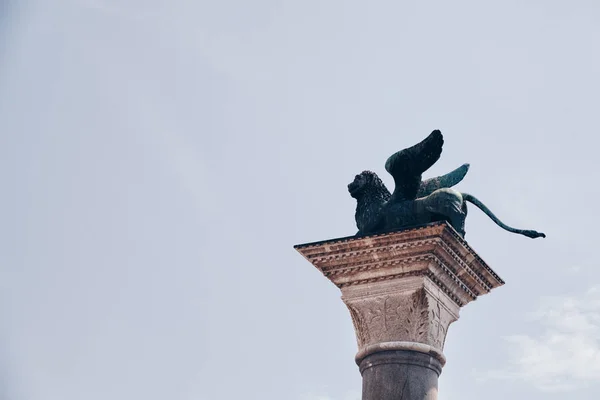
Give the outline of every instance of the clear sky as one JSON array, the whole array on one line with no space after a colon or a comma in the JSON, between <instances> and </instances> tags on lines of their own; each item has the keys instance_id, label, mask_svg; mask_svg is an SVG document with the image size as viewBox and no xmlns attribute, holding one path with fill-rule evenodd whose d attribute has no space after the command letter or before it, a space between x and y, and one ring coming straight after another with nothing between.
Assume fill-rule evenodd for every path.
<instances>
[{"instance_id":1,"label":"clear sky","mask_svg":"<svg viewBox=\"0 0 600 400\"><path fill-rule=\"evenodd\" d=\"M600 272L597 267L600 79L600 4L597 0L507 1L201 0L3 0L0 9L0 345L0 399L15 400L255 400L359 400L361 379L353 360L356 346L351 320L336 288L292 248L294 244L354 234L354 203L345 186L363 169L375 170L393 190L383 164L391 153L420 141L435 128L445 133L444 154L427 176L440 175L468 161L472 168L458 188L476 195L510 226L544 231L549 238L533 240L503 231L472 206L467 221L467 240L507 284L463 308L460 320L450 327L445 350L448 361L440 379L440 400L595 399L600 388Z\"/></svg>"}]
</instances>

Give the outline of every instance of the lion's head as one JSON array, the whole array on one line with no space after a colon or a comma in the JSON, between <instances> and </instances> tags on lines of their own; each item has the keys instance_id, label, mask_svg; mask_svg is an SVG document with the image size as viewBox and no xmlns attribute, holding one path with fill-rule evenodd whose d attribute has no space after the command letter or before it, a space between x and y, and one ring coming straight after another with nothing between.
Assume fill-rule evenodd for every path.
<instances>
[{"instance_id":1,"label":"lion's head","mask_svg":"<svg viewBox=\"0 0 600 400\"><path fill-rule=\"evenodd\" d=\"M364 171L358 175L356 175L354 181L348 185L348 191L353 198L359 199L365 196L378 198L383 201L387 201L389 199L390 195L382 180L372 171Z\"/></svg>"},{"instance_id":2,"label":"lion's head","mask_svg":"<svg viewBox=\"0 0 600 400\"><path fill-rule=\"evenodd\" d=\"M364 171L356 176L353 182L348 185L348 190L351 196L357 200L357 206L355 216L356 223L360 233L372 232L378 229L381 223L382 219L381 209L389 199L391 195L380 178L374 172L368 171Z\"/></svg>"}]
</instances>

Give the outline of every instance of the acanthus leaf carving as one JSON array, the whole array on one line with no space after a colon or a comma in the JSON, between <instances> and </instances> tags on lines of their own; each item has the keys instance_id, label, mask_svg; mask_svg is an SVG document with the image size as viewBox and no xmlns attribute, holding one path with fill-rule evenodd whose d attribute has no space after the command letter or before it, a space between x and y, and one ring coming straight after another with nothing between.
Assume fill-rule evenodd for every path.
<instances>
[{"instance_id":1,"label":"acanthus leaf carving","mask_svg":"<svg viewBox=\"0 0 600 400\"><path fill-rule=\"evenodd\" d=\"M359 346L386 341L411 341L424 343L428 342L428 336L430 328L429 317L429 300L424 289L420 289L410 294L393 294L351 301L347 301L355 329Z\"/></svg>"}]
</instances>

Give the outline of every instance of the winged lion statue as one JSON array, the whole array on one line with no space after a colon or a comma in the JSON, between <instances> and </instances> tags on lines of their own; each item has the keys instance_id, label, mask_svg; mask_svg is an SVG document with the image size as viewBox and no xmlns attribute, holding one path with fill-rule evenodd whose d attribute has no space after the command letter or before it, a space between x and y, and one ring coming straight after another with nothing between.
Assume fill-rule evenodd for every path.
<instances>
[{"instance_id":1,"label":"winged lion statue","mask_svg":"<svg viewBox=\"0 0 600 400\"><path fill-rule=\"evenodd\" d=\"M512 228L501 221L477 198L467 193L457 191L450 188L462 180L470 167L466 164L445 175L422 181L422 176L440 157L444 143L442 133L435 129L430 135L418 144L395 153L386 160L385 168L394 177L395 187L394 192L390 193L382 181L374 172L364 171L355 177L354 181L348 185L349 194L357 200L355 218L358 230L357 236L399 229L404 227L445 220L464 238L465 234L465 221L467 213L467 202L472 203L490 217L494 222L505 230L532 238L545 237L545 234L537 231Z\"/></svg>"}]
</instances>

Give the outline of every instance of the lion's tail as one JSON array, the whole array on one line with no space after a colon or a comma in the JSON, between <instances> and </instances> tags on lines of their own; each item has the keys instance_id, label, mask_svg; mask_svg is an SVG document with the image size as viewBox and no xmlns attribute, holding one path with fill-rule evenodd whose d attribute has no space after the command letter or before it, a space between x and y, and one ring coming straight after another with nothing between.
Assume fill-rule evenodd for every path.
<instances>
[{"instance_id":1,"label":"lion's tail","mask_svg":"<svg viewBox=\"0 0 600 400\"><path fill-rule=\"evenodd\" d=\"M532 230L525 230L513 228L505 224L491 212L485 204L484 204L475 197L467 193L462 193L463 200L471 203L475 205L493 220L497 225L506 230L510 232L520 234L532 238L536 238L540 237L544 238L547 236L543 233Z\"/></svg>"}]
</instances>

